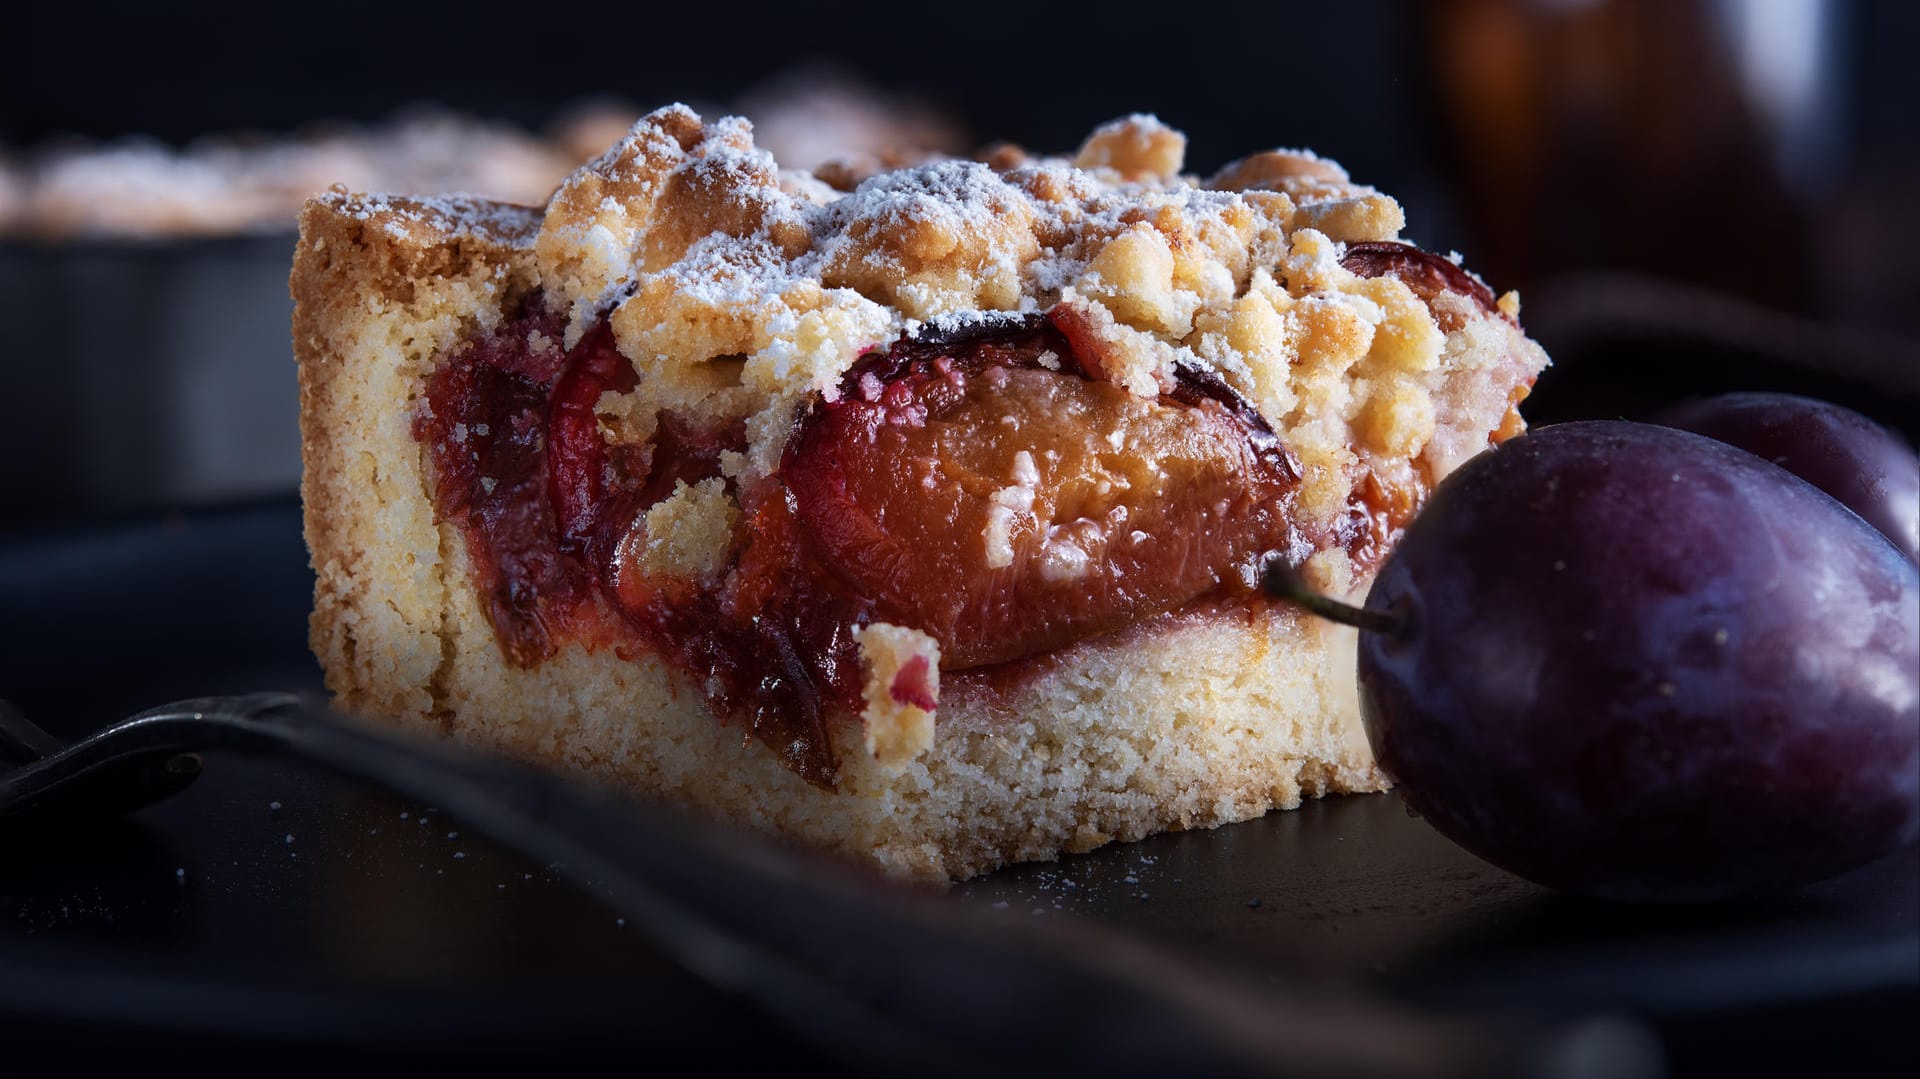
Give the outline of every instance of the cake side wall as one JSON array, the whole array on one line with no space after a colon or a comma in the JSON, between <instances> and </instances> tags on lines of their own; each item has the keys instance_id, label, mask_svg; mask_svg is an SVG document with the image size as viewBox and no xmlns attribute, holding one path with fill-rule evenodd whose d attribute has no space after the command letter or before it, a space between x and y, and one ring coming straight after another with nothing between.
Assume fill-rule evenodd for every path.
<instances>
[{"instance_id":1,"label":"cake side wall","mask_svg":"<svg viewBox=\"0 0 1920 1079\"><path fill-rule=\"evenodd\" d=\"M424 456L410 429L423 376L436 357L466 334L494 322L510 289L529 277L511 245L436 229L399 207L375 209L334 199L310 202L304 212L290 285L295 303L293 337L301 399L304 529L317 584L309 641L324 670L327 686L348 710L433 728L445 721L438 682L445 663L445 535L435 521Z\"/></svg>"}]
</instances>

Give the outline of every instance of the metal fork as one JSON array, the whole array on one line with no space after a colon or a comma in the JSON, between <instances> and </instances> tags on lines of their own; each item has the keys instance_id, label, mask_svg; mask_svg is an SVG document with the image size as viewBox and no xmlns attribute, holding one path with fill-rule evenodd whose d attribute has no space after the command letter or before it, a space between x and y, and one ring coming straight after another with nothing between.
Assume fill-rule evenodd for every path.
<instances>
[{"instance_id":1,"label":"metal fork","mask_svg":"<svg viewBox=\"0 0 1920 1079\"><path fill-rule=\"evenodd\" d=\"M954 903L934 892L892 884L815 855L515 763L415 740L331 713L317 701L286 693L188 701L148 711L66 746L11 708L0 707L0 756L15 766L0 776L0 834L127 812L183 791L201 772L200 752L220 750L287 755L437 806L489 837L575 876L598 890L658 947L698 977L756 1007L856 1068L957 1075L1095 1073L1117 1076L1182 1074L1418 1077L1656 1075L1660 1056L1641 1028L1609 1020L1535 1029L1484 1019L1428 1015L1313 984L1254 984L1088 923L1011 918Z\"/></svg>"}]
</instances>

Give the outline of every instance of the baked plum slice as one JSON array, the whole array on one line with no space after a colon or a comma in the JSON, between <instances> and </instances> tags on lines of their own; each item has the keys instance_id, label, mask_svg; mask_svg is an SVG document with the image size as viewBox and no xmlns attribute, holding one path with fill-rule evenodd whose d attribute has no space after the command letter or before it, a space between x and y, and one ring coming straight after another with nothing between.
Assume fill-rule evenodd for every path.
<instances>
[{"instance_id":1,"label":"baked plum slice","mask_svg":"<svg viewBox=\"0 0 1920 1079\"><path fill-rule=\"evenodd\" d=\"M1418 296L1430 304L1437 295L1451 292L1473 301L1484 313L1506 317L1499 309L1495 295L1487 285L1459 264L1413 245L1394 241L1376 241L1349 244L1340 264L1350 272L1365 278L1392 276L1398 278Z\"/></svg>"},{"instance_id":2,"label":"baked plum slice","mask_svg":"<svg viewBox=\"0 0 1920 1079\"><path fill-rule=\"evenodd\" d=\"M611 571L619 544L646 510L671 494L677 483L693 484L721 474L720 454L744 447L744 429L738 424L703 430L671 416L662 416L652 439L642 443L609 443L600 428L596 407L604 394L631 392L638 380L630 361L618 351L609 327L602 325L585 336L572 352L552 392L547 424L547 490L559 548L604 574Z\"/></svg>"},{"instance_id":3,"label":"baked plum slice","mask_svg":"<svg viewBox=\"0 0 1920 1079\"><path fill-rule=\"evenodd\" d=\"M548 498L546 418L552 389L567 367L567 358L558 348L532 349L525 342L542 337L557 338L562 328L535 293L492 335L470 340L448 355L426 380L424 405L413 418L413 434L427 449L433 472L436 519L454 521L463 531L478 593L505 655L517 666L531 666L555 654L561 640L586 632L593 620L593 576L580 562L556 550L552 538L556 526Z\"/></svg>"},{"instance_id":4,"label":"baked plum slice","mask_svg":"<svg viewBox=\"0 0 1920 1079\"><path fill-rule=\"evenodd\" d=\"M847 375L838 399L817 404L790 442L780 468L803 539L814 559L873 605L877 618L922 629L940 641L943 668L961 670L1045 652L1177 608L1224 586L1253 581L1251 567L1273 552L1296 558L1303 545L1290 520L1299 467L1254 410L1222 383L1198 372L1183 372L1170 390L1151 401L1084 374L1090 366L1051 319L1037 318L1002 324L970 336L918 339L865 359Z\"/></svg>"}]
</instances>

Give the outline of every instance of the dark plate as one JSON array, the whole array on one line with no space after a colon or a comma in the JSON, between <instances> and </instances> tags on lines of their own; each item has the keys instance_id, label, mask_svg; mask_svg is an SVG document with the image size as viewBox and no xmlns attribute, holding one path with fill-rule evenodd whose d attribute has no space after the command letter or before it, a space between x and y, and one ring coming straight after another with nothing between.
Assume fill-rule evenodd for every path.
<instances>
[{"instance_id":1,"label":"dark plate","mask_svg":"<svg viewBox=\"0 0 1920 1079\"><path fill-rule=\"evenodd\" d=\"M316 1064L430 1055L437 1058L605 1061L690 1056L725 1065L807 1062L814 1052L665 961L595 896L595 887L466 833L458 819L286 763L218 756L188 793L98 833L0 847L0 1047L163 1049L185 1039L235 1054ZM1913 848L1834 881L1764 902L1686 909L1626 909L1554 896L1457 851L1388 796L1330 799L1245 824L1112 846L1055 864L1018 867L952 889L951 902L1002 907L1038 918L1091 918L1195 957L1278 978L1303 978L1426 1006L1550 1017L1619 1012L1651 1023L1681 1074L1738 1065L1767 1072L1904 1054L1906 1020L1920 996L1920 859ZM279 503L18 537L0 543L0 689L40 723L70 738L155 702L213 693L319 686L304 640L310 584L295 505Z\"/></svg>"}]
</instances>

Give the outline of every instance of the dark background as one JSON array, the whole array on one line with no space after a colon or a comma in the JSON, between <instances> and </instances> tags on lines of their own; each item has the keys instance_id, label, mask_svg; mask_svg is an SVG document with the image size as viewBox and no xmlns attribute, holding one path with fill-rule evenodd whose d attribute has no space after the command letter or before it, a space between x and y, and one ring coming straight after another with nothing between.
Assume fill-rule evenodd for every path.
<instances>
[{"instance_id":1,"label":"dark background","mask_svg":"<svg viewBox=\"0 0 1920 1079\"><path fill-rule=\"evenodd\" d=\"M1732 390L1778 390L1833 399L1920 439L1920 73L1907 54L1920 35L1920 6L1900 0L1375 0L1237 5L963 6L860 2L819 9L771 4L433 6L402 0L369 9L296 4L193 9L131 4L12 4L0 19L0 154L29 169L52 149L140 136L183 147L204 136L293 133L322 122L377 123L424 103L541 132L580 102L613 97L639 110L682 99L711 114L799 71L828 72L947 113L976 147L1007 139L1041 152L1070 153L1094 124L1133 111L1152 111L1189 134L1188 170L1204 175L1242 154L1273 146L1310 146L1402 200L1412 242L1461 255L1496 289L1521 291L1524 324L1555 359L1525 409L1531 422L1648 415L1674 400ZM292 494L299 468L284 278L293 241L287 229L223 240L0 240L0 360L17 395L40 403L0 430L0 475L0 530Z\"/></svg>"},{"instance_id":2,"label":"dark background","mask_svg":"<svg viewBox=\"0 0 1920 1079\"><path fill-rule=\"evenodd\" d=\"M18 148L61 135L151 134L175 142L240 128L282 132L319 118L373 120L422 100L537 127L570 101L613 94L638 104L727 102L772 75L805 63L827 64L951 110L975 135L1052 151L1070 150L1095 122L1132 110L1154 111L1192 137L1188 164L1204 172L1257 147L1303 144L1335 157L1407 203L1413 239L1460 251L1495 285L1528 287L1573 269L1623 266L1721 286L1772 306L1912 335L1920 326L1920 298L1904 252L1920 233L1912 192L1920 178L1920 84L1908 54L1920 35L1920 8L1903 0L1742 4L1725 0L1456 0L1186 5L921 5L864 0L825 7L773 4L429 5L408 1L373 6L255 5L231 9L124 3L11 5L0 72L0 141ZM1820 10L1831 39L1806 132L1772 129L1736 68L1743 10L1777 39L1803 37L1792 9ZM1762 81L1792 82L1791 64L1761 60Z\"/></svg>"},{"instance_id":3,"label":"dark background","mask_svg":"<svg viewBox=\"0 0 1920 1079\"><path fill-rule=\"evenodd\" d=\"M290 132L319 120L378 121L422 101L540 129L574 101L611 94L645 108L681 98L708 110L801 65L826 66L949 111L977 138L1069 152L1097 121L1148 110L1189 133L1188 167L1202 173L1264 146L1312 146L1404 202L1412 241L1463 255L1493 286L1523 291L1525 324L1556 359L1526 408L1533 421L1644 414L1674 398L1733 389L1785 389L1833 398L1920 435L1920 65L1920 3L1642 0L1318 0L1237 7L845 4L829 11L788 4L159 5L14 2L0 7L0 153L22 162L55 140L149 135L176 144L231 131ZM276 1068L377 1011L394 1045L486 1059L569 1049L630 1063L680 1039L793 1065L790 1046L748 1026L717 1035L701 988L679 981L589 894L486 846L456 852L453 830L398 830L402 805L277 768L223 762L191 793L110 844L14 853L0 946L0 1024L14 1050L102 1044L101 998L126 1015L247 1016ZM318 684L301 625L311 593L293 495L298 472L285 287L291 232L225 241L0 243L0 357L12 413L0 430L0 691L67 735L171 696ZM1026 866L968 887L961 900L1010 902L1015 913L1084 912L1177 947L1404 992L1423 984L1454 1005L1495 990L1538 1007L1592 1007L1584 992L1681 1000L1659 1029L1682 1074L1806 1072L1906 1053L1913 991L1847 995L1851 938L1911 951L1912 854L1702 931L1689 915L1594 912L1481 866L1381 800L1343 800L1217 832L1163 836L1057 866ZM1741 71L1736 16L1774 11L1758 35L1787 53ZM1791 63L1806 13L1831 36L1809 82L1796 82ZM185 1018L130 1042L138 1051L205 1052ZM1770 123L1760 98L1794 85L1814 90L1795 124ZM1773 1003L1715 1010L1695 999L1702 990ZM210 459L249 465L214 476L194 470ZM182 1001L182 983L224 993Z\"/></svg>"}]
</instances>

